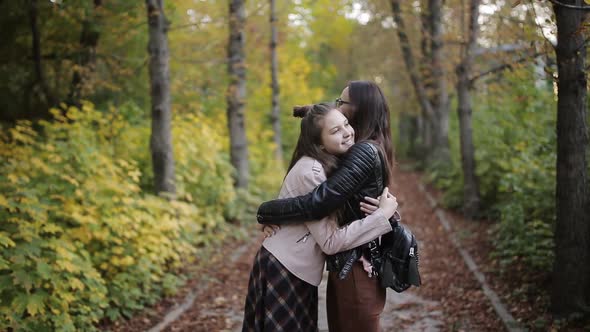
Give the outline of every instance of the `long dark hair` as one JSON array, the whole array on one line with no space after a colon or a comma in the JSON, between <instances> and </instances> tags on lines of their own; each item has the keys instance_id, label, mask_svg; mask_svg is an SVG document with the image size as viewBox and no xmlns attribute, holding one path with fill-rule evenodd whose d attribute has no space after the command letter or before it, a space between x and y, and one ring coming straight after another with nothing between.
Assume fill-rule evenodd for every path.
<instances>
[{"instance_id":1,"label":"long dark hair","mask_svg":"<svg viewBox=\"0 0 590 332\"><path fill-rule=\"evenodd\" d=\"M324 118L334 107L325 103L311 105L299 106L294 107L293 112L293 116L302 118L300 134L289 165L288 170L289 172L300 158L304 156L307 156L317 160L321 163L328 176L337 166L338 158L328 153L319 147L322 145L321 134L323 126L322 122Z\"/></svg>"},{"instance_id":2,"label":"long dark hair","mask_svg":"<svg viewBox=\"0 0 590 332\"><path fill-rule=\"evenodd\" d=\"M355 131L356 142L367 141L374 141L381 151L387 165L385 177L385 182L389 184L390 190L393 183L393 176L392 176L394 161L390 124L390 112L385 98L380 88L376 83L369 81L351 81L348 85L348 91L353 110L351 116L350 123Z\"/></svg>"}]
</instances>

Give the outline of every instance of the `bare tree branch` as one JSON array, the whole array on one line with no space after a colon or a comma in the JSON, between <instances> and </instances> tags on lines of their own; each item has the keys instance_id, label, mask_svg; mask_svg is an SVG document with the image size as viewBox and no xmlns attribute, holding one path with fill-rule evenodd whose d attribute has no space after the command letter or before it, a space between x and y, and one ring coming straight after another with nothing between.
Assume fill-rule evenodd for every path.
<instances>
[{"instance_id":1,"label":"bare tree branch","mask_svg":"<svg viewBox=\"0 0 590 332\"><path fill-rule=\"evenodd\" d=\"M517 43L513 44L504 44L493 47L483 48L485 47L476 47L473 51L473 55L476 56L489 54L502 53L509 53L518 51L526 48L528 46L523 43Z\"/></svg>"},{"instance_id":2,"label":"bare tree branch","mask_svg":"<svg viewBox=\"0 0 590 332\"><path fill-rule=\"evenodd\" d=\"M474 84L476 80L488 75L507 69L511 69L516 64L522 63L528 60L533 59L545 54L544 52L537 52L531 55L527 55L509 63L504 63L497 66L493 67L486 71L480 73L476 75L470 79L470 84Z\"/></svg>"},{"instance_id":3,"label":"bare tree branch","mask_svg":"<svg viewBox=\"0 0 590 332\"><path fill-rule=\"evenodd\" d=\"M196 22L194 23L190 23L176 26L172 26L168 28L168 31L171 31L183 29L185 28L196 27L197 29L201 29L201 24L200 22Z\"/></svg>"},{"instance_id":4,"label":"bare tree branch","mask_svg":"<svg viewBox=\"0 0 590 332\"><path fill-rule=\"evenodd\" d=\"M565 8L581 10L590 10L590 6L580 6L567 4L557 0L547 0L550 2L554 4L555 5L560 6Z\"/></svg>"}]
</instances>

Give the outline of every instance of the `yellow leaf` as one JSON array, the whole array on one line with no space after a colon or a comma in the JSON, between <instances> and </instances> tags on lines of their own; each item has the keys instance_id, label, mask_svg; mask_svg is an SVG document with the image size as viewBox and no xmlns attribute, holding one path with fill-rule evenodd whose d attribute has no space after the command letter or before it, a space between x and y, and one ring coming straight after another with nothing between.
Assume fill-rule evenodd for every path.
<instances>
[{"instance_id":1,"label":"yellow leaf","mask_svg":"<svg viewBox=\"0 0 590 332\"><path fill-rule=\"evenodd\" d=\"M124 265L130 266L134 264L135 263L135 259L131 256L126 256L122 261L123 264L124 262Z\"/></svg>"},{"instance_id":2,"label":"yellow leaf","mask_svg":"<svg viewBox=\"0 0 590 332\"><path fill-rule=\"evenodd\" d=\"M77 267L69 261L65 260L60 260L62 261L58 261L57 264L62 270L69 272L78 272L79 270L79 268Z\"/></svg>"},{"instance_id":3,"label":"yellow leaf","mask_svg":"<svg viewBox=\"0 0 590 332\"><path fill-rule=\"evenodd\" d=\"M80 280L76 278L72 278L71 280L70 278L70 284L73 290L74 289L84 290L85 286Z\"/></svg>"},{"instance_id":4,"label":"yellow leaf","mask_svg":"<svg viewBox=\"0 0 590 332\"><path fill-rule=\"evenodd\" d=\"M57 294L64 300L69 303L74 301L75 299L75 298L71 293L65 292L61 292Z\"/></svg>"},{"instance_id":5,"label":"yellow leaf","mask_svg":"<svg viewBox=\"0 0 590 332\"><path fill-rule=\"evenodd\" d=\"M8 207L8 202L5 196L4 196L0 194L0 206Z\"/></svg>"},{"instance_id":6,"label":"yellow leaf","mask_svg":"<svg viewBox=\"0 0 590 332\"><path fill-rule=\"evenodd\" d=\"M43 226L43 230L48 233L53 234L62 231L62 228L52 223L48 223Z\"/></svg>"},{"instance_id":7,"label":"yellow leaf","mask_svg":"<svg viewBox=\"0 0 590 332\"><path fill-rule=\"evenodd\" d=\"M8 234L4 232L0 232L0 245L4 246L5 247L14 247L15 245L15 243L9 238Z\"/></svg>"},{"instance_id":8,"label":"yellow leaf","mask_svg":"<svg viewBox=\"0 0 590 332\"><path fill-rule=\"evenodd\" d=\"M12 174L8 174L8 176L7 176L11 183L16 184L18 181L18 176L16 174L10 173Z\"/></svg>"},{"instance_id":9,"label":"yellow leaf","mask_svg":"<svg viewBox=\"0 0 590 332\"><path fill-rule=\"evenodd\" d=\"M62 175L62 179L63 179L77 187L79 186L79 182L75 179L72 177L68 175Z\"/></svg>"}]
</instances>

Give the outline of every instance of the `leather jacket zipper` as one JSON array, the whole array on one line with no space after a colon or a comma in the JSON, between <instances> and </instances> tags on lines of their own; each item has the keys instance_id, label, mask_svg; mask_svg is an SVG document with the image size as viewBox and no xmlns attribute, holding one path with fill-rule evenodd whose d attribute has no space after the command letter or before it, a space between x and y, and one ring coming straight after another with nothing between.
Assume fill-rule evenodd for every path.
<instances>
[{"instance_id":1,"label":"leather jacket zipper","mask_svg":"<svg viewBox=\"0 0 590 332\"><path fill-rule=\"evenodd\" d=\"M301 242L305 243L307 239L311 233L311 232L308 231L305 235L298 240L297 239L296 243L300 243Z\"/></svg>"}]
</instances>

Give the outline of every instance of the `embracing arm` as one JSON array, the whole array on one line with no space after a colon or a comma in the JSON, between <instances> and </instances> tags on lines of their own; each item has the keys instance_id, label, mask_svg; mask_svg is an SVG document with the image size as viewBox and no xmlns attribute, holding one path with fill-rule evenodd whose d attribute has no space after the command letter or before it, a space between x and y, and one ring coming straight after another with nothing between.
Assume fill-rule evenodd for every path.
<instances>
[{"instance_id":1,"label":"embracing arm","mask_svg":"<svg viewBox=\"0 0 590 332\"><path fill-rule=\"evenodd\" d=\"M258 208L257 219L260 224L280 224L295 221L308 221L320 219L327 216L336 209L344 204L353 194L361 189L363 185L374 171L375 161L378 156L377 148L368 142L361 142L352 146L338 168L331 177L308 194L291 198L273 200L264 203Z\"/></svg>"},{"instance_id":2,"label":"embracing arm","mask_svg":"<svg viewBox=\"0 0 590 332\"><path fill-rule=\"evenodd\" d=\"M347 250L352 249L369 242L378 237L392 230L391 224L381 208L362 219L357 220L343 227L339 228L335 219L329 216L320 221L310 222L306 222L306 226L324 253L328 255L332 255Z\"/></svg>"}]
</instances>

